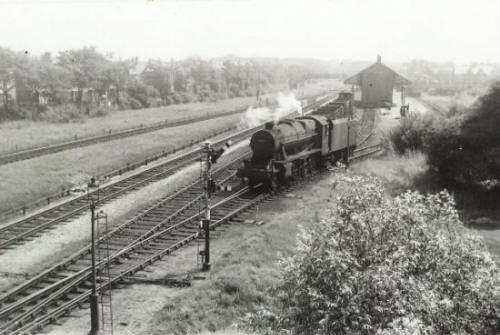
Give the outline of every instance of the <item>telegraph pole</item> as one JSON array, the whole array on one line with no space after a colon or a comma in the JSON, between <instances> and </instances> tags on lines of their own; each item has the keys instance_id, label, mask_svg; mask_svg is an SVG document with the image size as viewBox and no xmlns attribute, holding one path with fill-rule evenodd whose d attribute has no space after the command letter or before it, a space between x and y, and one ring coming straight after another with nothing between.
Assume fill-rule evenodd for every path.
<instances>
[{"instance_id":1,"label":"telegraph pole","mask_svg":"<svg viewBox=\"0 0 500 335\"><path fill-rule=\"evenodd\" d=\"M92 277L92 292L90 298L91 325L90 335L94 335L98 334L99 330L99 315L98 304L97 283L96 281L97 273L95 261L96 241L95 240L95 209L96 207L95 202L92 198L90 206L91 214L91 255Z\"/></svg>"}]
</instances>

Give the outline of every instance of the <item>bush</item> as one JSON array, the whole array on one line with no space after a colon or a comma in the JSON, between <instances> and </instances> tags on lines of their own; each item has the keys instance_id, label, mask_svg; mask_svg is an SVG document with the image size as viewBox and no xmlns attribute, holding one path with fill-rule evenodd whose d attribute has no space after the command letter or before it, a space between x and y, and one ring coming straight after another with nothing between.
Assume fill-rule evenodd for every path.
<instances>
[{"instance_id":1,"label":"bush","mask_svg":"<svg viewBox=\"0 0 500 335\"><path fill-rule=\"evenodd\" d=\"M428 117L424 117L414 114L410 114L407 118L402 118L399 127L392 131L389 136L396 152L400 154L403 154L407 152L419 150L423 150L424 146L424 138L432 124L432 119Z\"/></svg>"},{"instance_id":2,"label":"bush","mask_svg":"<svg viewBox=\"0 0 500 335\"><path fill-rule=\"evenodd\" d=\"M498 270L480 240L463 230L453 200L446 191L425 196L415 192L407 192L394 199L386 199L380 181L364 177L342 177L333 184L343 195L329 218L300 233L296 255L282 261L284 283L281 288L284 293L283 305L284 311L278 324L284 324L295 333L309 334L493 334L499 330L499 294L496 290Z\"/></svg>"},{"instance_id":3,"label":"bush","mask_svg":"<svg viewBox=\"0 0 500 335\"><path fill-rule=\"evenodd\" d=\"M83 113L81 109L76 105L70 103L68 104L53 106L46 106L42 109L38 115L37 119L52 122L61 123L65 123L74 120L83 119Z\"/></svg>"},{"instance_id":4,"label":"bush","mask_svg":"<svg viewBox=\"0 0 500 335\"><path fill-rule=\"evenodd\" d=\"M92 108L90 109L89 116L92 117L102 117L108 114L113 109L112 107L102 106L98 106L94 108Z\"/></svg>"},{"instance_id":5,"label":"bush","mask_svg":"<svg viewBox=\"0 0 500 335\"><path fill-rule=\"evenodd\" d=\"M158 90L151 86L142 83L138 81L133 81L128 84L126 89L128 94L130 97L129 101L131 108L136 109L146 107L150 107L151 99L157 98L160 96Z\"/></svg>"},{"instance_id":6,"label":"bush","mask_svg":"<svg viewBox=\"0 0 500 335\"><path fill-rule=\"evenodd\" d=\"M395 151L400 154L415 150L420 150L427 154L429 165L439 178L446 186L469 185L476 184L488 179L500 178L499 158L494 155L500 141L498 129L500 125L500 82L492 86L488 94L482 97L477 105L467 108L460 106L454 106L444 113L413 114L406 118L402 119L400 124L389 136Z\"/></svg>"}]
</instances>

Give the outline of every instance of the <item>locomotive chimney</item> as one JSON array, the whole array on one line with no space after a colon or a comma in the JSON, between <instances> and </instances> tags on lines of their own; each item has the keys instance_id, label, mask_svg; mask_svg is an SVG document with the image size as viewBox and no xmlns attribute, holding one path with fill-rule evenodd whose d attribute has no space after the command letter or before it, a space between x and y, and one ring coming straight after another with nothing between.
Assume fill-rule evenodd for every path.
<instances>
[{"instance_id":1,"label":"locomotive chimney","mask_svg":"<svg viewBox=\"0 0 500 335\"><path fill-rule=\"evenodd\" d=\"M379 54L377 57L377 63L381 63L381 57Z\"/></svg>"},{"instance_id":2,"label":"locomotive chimney","mask_svg":"<svg viewBox=\"0 0 500 335\"><path fill-rule=\"evenodd\" d=\"M265 125L265 129L270 130L274 127L274 121L268 121L270 122L266 122Z\"/></svg>"}]
</instances>

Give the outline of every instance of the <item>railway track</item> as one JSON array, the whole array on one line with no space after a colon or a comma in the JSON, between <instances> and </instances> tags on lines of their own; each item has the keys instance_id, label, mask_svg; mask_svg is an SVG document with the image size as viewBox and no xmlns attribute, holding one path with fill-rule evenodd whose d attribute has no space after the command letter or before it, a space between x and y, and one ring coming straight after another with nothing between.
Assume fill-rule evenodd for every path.
<instances>
[{"instance_id":1,"label":"railway track","mask_svg":"<svg viewBox=\"0 0 500 335\"><path fill-rule=\"evenodd\" d=\"M99 198L99 204L103 204L116 199L130 192L167 177L173 174L182 168L193 163L199 159L200 149L195 149L167 161L147 170L140 172L99 189L95 189L88 193L23 219L14 222L0 228L0 250L14 247L37 236L47 229L57 224L73 219L87 210L90 197ZM213 144L220 145L224 143L228 140L237 141L243 140L254 130L249 129L219 140Z\"/></svg>"},{"instance_id":2,"label":"railway track","mask_svg":"<svg viewBox=\"0 0 500 335\"><path fill-rule=\"evenodd\" d=\"M6 154L0 155L0 166L18 161L26 160L44 155L56 153L62 151L81 147L115 140L128 137L140 135L146 133L168 128L180 126L196 122L200 122L226 116L242 113L248 109L246 107L217 114L210 114L202 116L177 120L170 122L166 121L157 123L150 126L134 128L107 134L83 138L56 144L33 148Z\"/></svg>"},{"instance_id":3,"label":"railway track","mask_svg":"<svg viewBox=\"0 0 500 335\"><path fill-rule=\"evenodd\" d=\"M186 119L178 120L170 122L161 122L151 126L135 128L108 134L89 137L57 144L34 148L20 151L3 155L0 156L0 166L18 161L30 159L44 155L56 153L62 151L86 146L138 135L163 129L185 125L195 122L199 122L236 114L244 112L247 108L243 108L218 114L208 115Z\"/></svg>"},{"instance_id":4,"label":"railway track","mask_svg":"<svg viewBox=\"0 0 500 335\"><path fill-rule=\"evenodd\" d=\"M99 204L104 204L128 193L143 187L149 184L167 177L198 160L200 155L201 149L195 149L183 154L175 157L165 162L147 170L135 174L106 186L65 202L25 218L13 222L0 228L0 251L18 246L38 236L48 229L58 224L75 218L88 210L88 205L90 197L99 198ZM213 145L221 145L229 140L234 142L238 142L244 139L263 126L253 127L228 136L214 142ZM306 110L312 110L325 101L320 101L307 106Z\"/></svg>"},{"instance_id":5,"label":"railway track","mask_svg":"<svg viewBox=\"0 0 500 335\"><path fill-rule=\"evenodd\" d=\"M149 265L199 237L199 220L200 214L197 206L201 194L198 183L194 183L149 209L134 219L122 225L100 239L99 245L101 249L107 244L111 246L112 253L109 259L98 263L97 267L102 270L109 261L110 277L101 277L100 290L108 289L112 285ZM23 334L36 331L60 316L85 303L91 293L90 280L91 273L89 246L71 257L34 278L4 294L0 298L0 334ZM228 222L270 195L244 187L227 197L216 199L212 208L212 228ZM235 174L226 166L217 172L222 180L229 180ZM240 160L236 159L231 164Z\"/></svg>"},{"instance_id":6,"label":"railway track","mask_svg":"<svg viewBox=\"0 0 500 335\"><path fill-rule=\"evenodd\" d=\"M200 212L198 206L202 193L198 181L163 199L131 220L117 227L99 239L98 249L109 247L111 251L110 259L99 262L97 266L101 272L108 263L110 268L109 276L100 276L99 290L103 291L133 274L199 237L199 224ZM90 245L21 285L13 288L0 296L0 334L23 334L36 332L63 315L78 307L82 306L88 301L91 291ZM213 200L212 221L211 227L214 228L232 220L238 220L238 216L258 203L270 197L270 194L242 187L231 195ZM240 156L214 172L215 177L222 182L231 180L234 176L234 171L230 168L244 157ZM373 154L374 145L356 149L353 160Z\"/></svg>"},{"instance_id":7,"label":"railway track","mask_svg":"<svg viewBox=\"0 0 500 335\"><path fill-rule=\"evenodd\" d=\"M381 144L377 143L377 144L365 146L365 147L355 149L353 155L349 159L349 161L354 161L365 157L370 156L383 151L383 148Z\"/></svg>"},{"instance_id":8,"label":"railway track","mask_svg":"<svg viewBox=\"0 0 500 335\"><path fill-rule=\"evenodd\" d=\"M96 264L100 272L109 264L109 276L100 276L98 291L102 292L167 255L200 237L199 220L202 214L197 207L201 198L201 190L199 184L195 182L163 200L126 223L116 228L108 234L99 239L98 248L104 248L106 244L111 246L112 253L110 257ZM79 252L41 274L3 294L0 298L0 334L21 334L34 333L41 330L48 324L67 314L72 310L87 304L91 291L90 245ZM262 201L273 196L256 188L252 190L246 187L242 187L231 195L215 200L212 209L212 230L225 223L241 220L240 215ZM222 181L227 181L234 177L234 172L229 167L234 164L240 159L236 159L214 173ZM367 146L356 151L353 160L373 154L374 146ZM299 183L295 183L290 187L295 187Z\"/></svg>"}]
</instances>

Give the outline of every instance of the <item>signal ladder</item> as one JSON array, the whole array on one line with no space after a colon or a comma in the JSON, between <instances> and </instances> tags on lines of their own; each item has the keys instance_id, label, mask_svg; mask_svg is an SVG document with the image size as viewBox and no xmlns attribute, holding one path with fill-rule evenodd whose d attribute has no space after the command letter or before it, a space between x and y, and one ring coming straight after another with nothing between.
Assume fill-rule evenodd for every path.
<instances>
[{"instance_id":1,"label":"signal ladder","mask_svg":"<svg viewBox=\"0 0 500 335\"><path fill-rule=\"evenodd\" d=\"M110 258L109 239L99 240L100 237L108 233L108 224L107 215L101 211L97 214L97 240L99 241L97 247L97 261L100 265L104 260L104 266L99 268L97 275L97 280L100 286L99 291L99 300L101 307L101 333L113 335L113 319L112 304L111 285L107 290L101 286L111 279L110 264Z\"/></svg>"}]
</instances>

